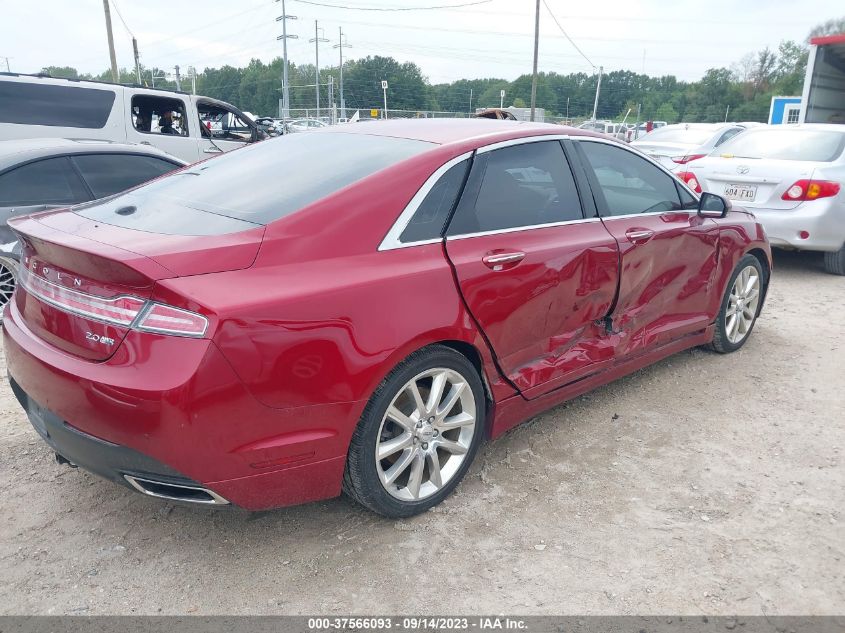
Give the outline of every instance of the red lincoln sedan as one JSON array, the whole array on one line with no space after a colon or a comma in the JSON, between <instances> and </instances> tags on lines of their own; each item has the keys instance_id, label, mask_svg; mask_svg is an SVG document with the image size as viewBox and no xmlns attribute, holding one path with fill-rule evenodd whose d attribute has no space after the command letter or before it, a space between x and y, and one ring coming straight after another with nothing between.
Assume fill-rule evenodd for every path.
<instances>
[{"instance_id":1,"label":"red lincoln sedan","mask_svg":"<svg viewBox=\"0 0 845 633\"><path fill-rule=\"evenodd\" d=\"M24 248L19 285L2 321L10 382L29 419L58 458L151 496L204 504L229 504L259 510L347 494L374 511L393 518L413 515L436 505L457 487L484 438L494 438L539 412L688 347L707 345L722 353L744 345L762 308L771 272L770 248L754 216L709 193L698 198L676 177L640 153L609 138L558 126L472 119L391 121L279 137L183 169L136 189L100 201L11 220Z\"/></svg>"}]
</instances>

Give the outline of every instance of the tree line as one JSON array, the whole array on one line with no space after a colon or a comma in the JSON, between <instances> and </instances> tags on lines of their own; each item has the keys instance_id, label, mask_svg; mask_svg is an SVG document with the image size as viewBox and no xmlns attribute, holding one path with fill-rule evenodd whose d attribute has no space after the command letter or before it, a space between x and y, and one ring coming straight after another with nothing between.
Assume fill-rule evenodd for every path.
<instances>
[{"instance_id":1,"label":"tree line","mask_svg":"<svg viewBox=\"0 0 845 633\"><path fill-rule=\"evenodd\" d=\"M710 68L699 81L682 81L671 75L655 77L626 70L614 71L603 75L597 118L621 119L630 109L630 119L663 120L671 122L767 121L772 95L801 95L808 54L807 42L788 41L780 42L776 50L768 48L746 55L730 67ZM345 101L349 110L379 108L382 104L381 80L389 81L388 108L393 109L424 111L469 112L478 107L499 107L501 89L507 94L503 104L524 107L530 102L532 76L526 73L511 81L499 78L463 79L448 83L431 84L417 64L377 55L348 61L343 66ZM274 116L278 114L281 92L282 58L275 58L267 64L255 58L245 67L224 66L205 70L196 77L197 93L229 102L257 115ZM541 72L538 76L536 105L545 109L547 118L585 119L592 115L597 76L584 73ZM290 107L296 109L315 108L315 65L289 63ZM320 69L321 108L328 107L328 82L334 81L334 103L340 104L339 67L328 66ZM75 68L50 66L41 71L52 76L110 81L110 70L95 76L78 73ZM142 67L142 83L158 87L175 89L175 82L164 78L164 69ZM822 23L812 30L807 39L820 35L845 32L844 17ZM135 69L120 69L120 83L137 83ZM190 89L190 79L183 76L182 89Z\"/></svg>"}]
</instances>

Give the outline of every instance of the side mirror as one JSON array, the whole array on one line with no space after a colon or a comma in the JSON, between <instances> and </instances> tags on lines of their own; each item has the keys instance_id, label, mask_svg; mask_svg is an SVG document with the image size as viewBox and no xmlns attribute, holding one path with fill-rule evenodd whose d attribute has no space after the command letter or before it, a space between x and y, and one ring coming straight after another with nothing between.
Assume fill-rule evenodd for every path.
<instances>
[{"instance_id":1,"label":"side mirror","mask_svg":"<svg viewBox=\"0 0 845 633\"><path fill-rule=\"evenodd\" d=\"M730 201L718 195L707 192L701 194L697 211L698 215L702 217L720 218L724 218L731 207Z\"/></svg>"}]
</instances>

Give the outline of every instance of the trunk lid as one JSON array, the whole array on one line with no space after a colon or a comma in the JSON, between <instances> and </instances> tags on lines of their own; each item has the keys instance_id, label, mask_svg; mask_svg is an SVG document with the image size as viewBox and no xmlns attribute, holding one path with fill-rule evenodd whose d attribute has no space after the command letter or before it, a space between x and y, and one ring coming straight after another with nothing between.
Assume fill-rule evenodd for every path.
<instances>
[{"instance_id":1,"label":"trunk lid","mask_svg":"<svg viewBox=\"0 0 845 633\"><path fill-rule=\"evenodd\" d=\"M729 156L712 156L688 165L688 170L696 175L703 190L726 197L751 210L756 209L791 210L800 205L801 201L783 200L782 196L790 186L800 179L812 179L817 163L791 160L765 159L752 159Z\"/></svg>"},{"instance_id":2,"label":"trunk lid","mask_svg":"<svg viewBox=\"0 0 845 633\"><path fill-rule=\"evenodd\" d=\"M693 152L698 146L689 144L664 142L650 142L647 140L633 142L632 145L642 152L659 162L664 166L670 169L678 168L681 164L673 162L672 157L681 156L685 156Z\"/></svg>"},{"instance_id":3,"label":"trunk lid","mask_svg":"<svg viewBox=\"0 0 845 633\"><path fill-rule=\"evenodd\" d=\"M11 219L9 224L21 239L22 251L20 282L15 295L15 306L26 327L35 335L65 352L93 361L107 360L116 351L128 332L134 318L152 296L155 283L161 279L247 268L254 261L262 240L264 228L258 227L232 234L191 236L167 234L116 226L82 216L69 210L62 210Z\"/></svg>"}]
</instances>

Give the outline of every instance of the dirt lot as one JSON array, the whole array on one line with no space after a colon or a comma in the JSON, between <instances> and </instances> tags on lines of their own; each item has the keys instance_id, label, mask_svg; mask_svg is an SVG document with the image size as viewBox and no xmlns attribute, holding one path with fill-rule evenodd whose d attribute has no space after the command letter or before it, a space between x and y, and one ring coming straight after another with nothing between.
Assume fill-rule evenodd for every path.
<instances>
[{"instance_id":1,"label":"dirt lot","mask_svg":"<svg viewBox=\"0 0 845 633\"><path fill-rule=\"evenodd\" d=\"M738 353L726 357L699 350L688 351L540 416L485 447L458 492L438 509L412 520L389 521L370 514L344 499L258 514L234 510L211 511L164 504L59 465L28 424L5 383L0 386L0 614L375 613L584 613L841 614L845 609L845 472L842 455L845 448L845 279L824 274L817 256L779 254L769 303L749 343Z\"/></svg>"}]
</instances>

